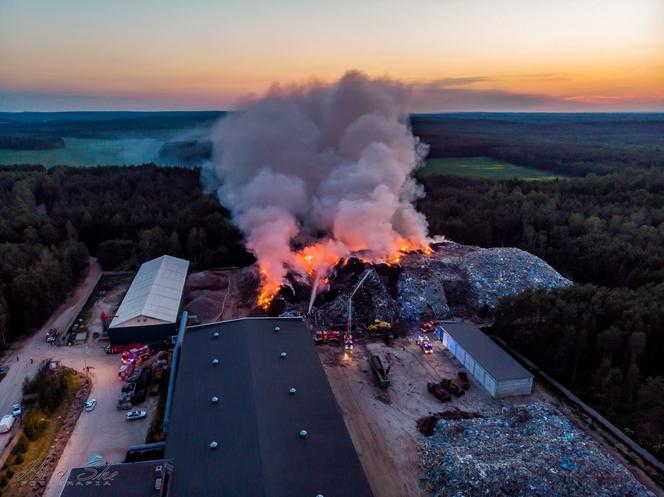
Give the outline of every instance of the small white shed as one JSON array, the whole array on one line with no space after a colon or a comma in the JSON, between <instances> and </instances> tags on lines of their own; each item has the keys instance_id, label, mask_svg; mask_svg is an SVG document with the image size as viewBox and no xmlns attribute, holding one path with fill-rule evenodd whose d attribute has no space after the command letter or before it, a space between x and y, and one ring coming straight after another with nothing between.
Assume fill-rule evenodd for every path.
<instances>
[{"instance_id":1,"label":"small white shed","mask_svg":"<svg viewBox=\"0 0 664 497\"><path fill-rule=\"evenodd\" d=\"M533 382L533 375L531 374L478 328L472 323L463 321L452 323L444 323L440 325L443 331L443 343L458 360L464 365L467 370L494 398L498 398L519 395L528 395L532 392Z\"/></svg>"}]
</instances>

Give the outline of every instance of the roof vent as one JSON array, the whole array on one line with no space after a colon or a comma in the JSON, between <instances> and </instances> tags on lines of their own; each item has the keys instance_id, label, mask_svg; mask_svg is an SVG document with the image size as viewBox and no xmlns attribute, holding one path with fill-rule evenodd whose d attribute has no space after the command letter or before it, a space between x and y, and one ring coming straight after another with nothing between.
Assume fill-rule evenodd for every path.
<instances>
[{"instance_id":1,"label":"roof vent","mask_svg":"<svg viewBox=\"0 0 664 497\"><path fill-rule=\"evenodd\" d=\"M275 332L279 332L280 331L280 327L279 326L275 326L274 330Z\"/></svg>"},{"instance_id":2,"label":"roof vent","mask_svg":"<svg viewBox=\"0 0 664 497\"><path fill-rule=\"evenodd\" d=\"M214 404L218 402L219 400L220 399L216 396L212 396L211 398L211 402Z\"/></svg>"},{"instance_id":3,"label":"roof vent","mask_svg":"<svg viewBox=\"0 0 664 497\"><path fill-rule=\"evenodd\" d=\"M289 390L289 394L291 395L295 395L296 391L297 390L293 387L292 386Z\"/></svg>"},{"instance_id":4,"label":"roof vent","mask_svg":"<svg viewBox=\"0 0 664 497\"><path fill-rule=\"evenodd\" d=\"M280 356L281 358L285 358L287 357L287 353L285 352L281 352Z\"/></svg>"},{"instance_id":5,"label":"roof vent","mask_svg":"<svg viewBox=\"0 0 664 497\"><path fill-rule=\"evenodd\" d=\"M213 366L214 365L218 365L220 362L218 358L214 358L212 361Z\"/></svg>"},{"instance_id":6,"label":"roof vent","mask_svg":"<svg viewBox=\"0 0 664 497\"><path fill-rule=\"evenodd\" d=\"M306 438L308 434L309 433L305 430L301 430L299 433L299 437L302 438Z\"/></svg>"},{"instance_id":7,"label":"roof vent","mask_svg":"<svg viewBox=\"0 0 664 497\"><path fill-rule=\"evenodd\" d=\"M218 443L215 441L211 441L209 445L210 449L216 449L218 447Z\"/></svg>"},{"instance_id":8,"label":"roof vent","mask_svg":"<svg viewBox=\"0 0 664 497\"><path fill-rule=\"evenodd\" d=\"M214 338L218 338L220 335L221 334L217 331L215 332L214 332L213 336Z\"/></svg>"}]
</instances>

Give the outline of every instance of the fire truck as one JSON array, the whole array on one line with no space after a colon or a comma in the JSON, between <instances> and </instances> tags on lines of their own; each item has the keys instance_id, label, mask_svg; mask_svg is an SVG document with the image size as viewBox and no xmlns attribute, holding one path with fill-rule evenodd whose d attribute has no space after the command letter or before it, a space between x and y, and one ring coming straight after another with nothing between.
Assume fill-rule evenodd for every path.
<instances>
[{"instance_id":1,"label":"fire truck","mask_svg":"<svg viewBox=\"0 0 664 497\"><path fill-rule=\"evenodd\" d=\"M150 356L150 350L149 346L145 345L140 347L131 349L122 353L122 363L128 365L139 365Z\"/></svg>"},{"instance_id":2,"label":"fire truck","mask_svg":"<svg viewBox=\"0 0 664 497\"><path fill-rule=\"evenodd\" d=\"M332 342L339 343L341 340L341 331L316 331L314 337L315 343L320 344L328 343Z\"/></svg>"}]
</instances>

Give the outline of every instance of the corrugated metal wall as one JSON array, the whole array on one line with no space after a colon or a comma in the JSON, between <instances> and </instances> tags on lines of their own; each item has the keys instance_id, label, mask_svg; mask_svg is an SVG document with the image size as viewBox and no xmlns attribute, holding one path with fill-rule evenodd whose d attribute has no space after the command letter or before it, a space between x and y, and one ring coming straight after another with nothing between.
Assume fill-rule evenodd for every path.
<instances>
[{"instance_id":1,"label":"corrugated metal wall","mask_svg":"<svg viewBox=\"0 0 664 497\"><path fill-rule=\"evenodd\" d=\"M493 397L497 397L497 383L484 369L480 364L475 361L473 357L464 350L448 333L444 332L443 337L443 343L464 366L467 370Z\"/></svg>"},{"instance_id":2,"label":"corrugated metal wall","mask_svg":"<svg viewBox=\"0 0 664 497\"><path fill-rule=\"evenodd\" d=\"M499 382L496 397L504 397L516 395L529 395L532 391L532 378L522 378L524 379L504 380Z\"/></svg>"}]
</instances>

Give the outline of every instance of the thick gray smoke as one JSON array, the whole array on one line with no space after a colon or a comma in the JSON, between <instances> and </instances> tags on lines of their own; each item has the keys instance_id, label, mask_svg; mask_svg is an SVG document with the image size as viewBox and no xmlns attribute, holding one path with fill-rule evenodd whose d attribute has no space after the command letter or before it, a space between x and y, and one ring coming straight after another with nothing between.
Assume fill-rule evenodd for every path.
<instances>
[{"instance_id":1,"label":"thick gray smoke","mask_svg":"<svg viewBox=\"0 0 664 497\"><path fill-rule=\"evenodd\" d=\"M316 250L312 251L316 271L333 256L337 258L355 251L366 251L369 258L381 259L397 252L406 244L413 249L427 243L427 223L423 215L415 210L414 201L424 194L411 175L427 150L412 134L407 124L410 92L407 86L385 79L370 79L360 72L348 72L334 84L315 83L302 86L274 87L262 98L248 102L243 111L223 119L213 134L214 154L210 166L215 173L220 201L232 212L236 224L246 236L247 246L256 256L267 284L279 284L290 268L303 270L301 260L293 251L294 245L305 246L315 244Z\"/></svg>"}]
</instances>

